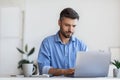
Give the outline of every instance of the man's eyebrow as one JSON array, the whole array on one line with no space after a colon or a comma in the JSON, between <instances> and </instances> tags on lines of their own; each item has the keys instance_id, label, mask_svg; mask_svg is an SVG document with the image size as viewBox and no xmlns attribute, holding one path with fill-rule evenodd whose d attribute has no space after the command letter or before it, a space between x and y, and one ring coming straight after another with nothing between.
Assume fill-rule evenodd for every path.
<instances>
[{"instance_id":1,"label":"man's eyebrow","mask_svg":"<svg viewBox=\"0 0 120 80\"><path fill-rule=\"evenodd\" d=\"M74 28L76 25L73 25Z\"/></svg>"},{"instance_id":2,"label":"man's eyebrow","mask_svg":"<svg viewBox=\"0 0 120 80\"><path fill-rule=\"evenodd\" d=\"M65 25L71 25L69 23L65 23Z\"/></svg>"}]
</instances>

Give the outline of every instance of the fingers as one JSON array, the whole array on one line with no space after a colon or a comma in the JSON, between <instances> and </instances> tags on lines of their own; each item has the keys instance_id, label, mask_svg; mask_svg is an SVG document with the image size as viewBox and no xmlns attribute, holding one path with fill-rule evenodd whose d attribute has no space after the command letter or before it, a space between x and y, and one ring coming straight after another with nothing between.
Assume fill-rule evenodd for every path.
<instances>
[{"instance_id":1,"label":"fingers","mask_svg":"<svg viewBox=\"0 0 120 80\"><path fill-rule=\"evenodd\" d=\"M68 73L73 73L75 71L72 69L68 69L68 71L67 69Z\"/></svg>"},{"instance_id":2,"label":"fingers","mask_svg":"<svg viewBox=\"0 0 120 80\"><path fill-rule=\"evenodd\" d=\"M70 74L74 74L75 69L68 69Z\"/></svg>"},{"instance_id":3,"label":"fingers","mask_svg":"<svg viewBox=\"0 0 120 80\"><path fill-rule=\"evenodd\" d=\"M65 72L64 76L65 75L70 75L74 74L75 69L66 69Z\"/></svg>"}]
</instances>

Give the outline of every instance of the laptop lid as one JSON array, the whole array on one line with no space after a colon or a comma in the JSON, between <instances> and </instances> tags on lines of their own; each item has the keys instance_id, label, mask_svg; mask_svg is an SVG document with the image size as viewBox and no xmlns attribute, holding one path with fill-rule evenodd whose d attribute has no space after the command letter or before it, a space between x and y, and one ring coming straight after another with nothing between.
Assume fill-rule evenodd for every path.
<instances>
[{"instance_id":1,"label":"laptop lid","mask_svg":"<svg viewBox=\"0 0 120 80\"><path fill-rule=\"evenodd\" d=\"M111 57L110 53L104 52L78 52L77 54L76 65L75 66L75 70L74 77L106 77L108 74L110 61Z\"/></svg>"}]
</instances>

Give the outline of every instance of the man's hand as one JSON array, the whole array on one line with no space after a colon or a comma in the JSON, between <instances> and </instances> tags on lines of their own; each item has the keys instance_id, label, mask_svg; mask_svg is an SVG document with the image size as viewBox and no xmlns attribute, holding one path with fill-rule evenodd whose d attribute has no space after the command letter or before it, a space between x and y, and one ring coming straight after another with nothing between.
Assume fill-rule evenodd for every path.
<instances>
[{"instance_id":1,"label":"man's hand","mask_svg":"<svg viewBox=\"0 0 120 80\"><path fill-rule=\"evenodd\" d=\"M64 75L66 76L75 74L74 73L75 69L64 69Z\"/></svg>"}]
</instances>

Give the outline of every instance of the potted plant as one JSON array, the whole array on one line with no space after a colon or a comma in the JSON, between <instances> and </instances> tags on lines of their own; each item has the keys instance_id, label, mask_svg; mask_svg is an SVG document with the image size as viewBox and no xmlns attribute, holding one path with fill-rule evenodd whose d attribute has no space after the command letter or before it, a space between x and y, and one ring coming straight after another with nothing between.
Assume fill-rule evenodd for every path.
<instances>
[{"instance_id":1,"label":"potted plant","mask_svg":"<svg viewBox=\"0 0 120 80\"><path fill-rule=\"evenodd\" d=\"M30 61L29 56L30 56L34 53L35 49L35 47L31 48L28 52L28 46L27 43L23 49L17 48L17 50L23 55L27 57L25 59L21 59L18 63L18 68L21 68L23 71L24 76L28 76L34 74L37 69L37 67L34 63L33 61ZM27 72L24 70L31 71L26 69L28 69L28 66L30 70L30 65L32 69L32 72ZM33 73L33 68L34 68L34 72ZM31 74L28 74L29 73Z\"/></svg>"},{"instance_id":2,"label":"potted plant","mask_svg":"<svg viewBox=\"0 0 120 80\"><path fill-rule=\"evenodd\" d=\"M113 69L113 76L116 77L120 77L120 61L117 60L113 60L115 61L111 62L116 68Z\"/></svg>"}]
</instances>

